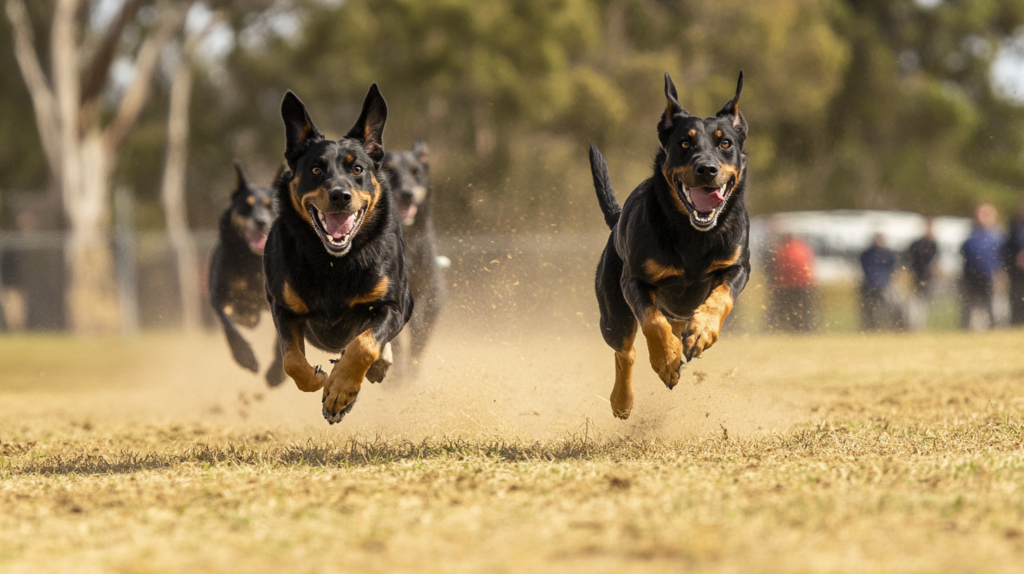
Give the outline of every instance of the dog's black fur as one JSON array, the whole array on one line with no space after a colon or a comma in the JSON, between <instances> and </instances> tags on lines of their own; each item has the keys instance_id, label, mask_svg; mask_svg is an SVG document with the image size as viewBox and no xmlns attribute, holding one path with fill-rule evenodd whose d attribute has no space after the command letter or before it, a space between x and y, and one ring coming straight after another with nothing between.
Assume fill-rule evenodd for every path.
<instances>
[{"instance_id":1,"label":"dog's black fur","mask_svg":"<svg viewBox=\"0 0 1024 574\"><path fill-rule=\"evenodd\" d=\"M418 364L446 298L444 279L437 263L436 237L432 217L432 194L428 182L429 166L428 146L423 140L417 138L411 151L392 151L385 154L383 171L397 202L399 215L402 220L410 291L416 303L416 310L407 327L409 351L398 345L399 338L393 342L396 362L414 376L418 370Z\"/></svg>"},{"instance_id":2,"label":"dog's black fur","mask_svg":"<svg viewBox=\"0 0 1024 574\"><path fill-rule=\"evenodd\" d=\"M302 391L312 392L323 388L323 416L332 424L341 420L353 406L364 378L380 383L391 361L390 342L408 321L414 306L409 292L401 226L395 202L380 171L384 153L382 135L388 111L375 83L366 96L360 116L353 128L339 141L327 140L313 122L300 100L288 91L281 110L286 132L286 158L289 170L277 183L278 216L269 234L264 259L267 295L280 340L285 371ZM305 356L304 339L321 349L340 354L329 375L319 367L310 366Z\"/></svg>"},{"instance_id":3,"label":"dog's black fur","mask_svg":"<svg viewBox=\"0 0 1024 574\"><path fill-rule=\"evenodd\" d=\"M616 378L610 401L614 416L627 419L633 406L632 369L636 354L633 345L638 322L647 341L652 367L670 390L677 384L682 366L715 343L734 302L747 283L750 269L748 244L749 220L745 206L746 166L743 149L748 126L737 106L744 79L741 71L735 96L712 118L693 118L679 103L669 74L665 74L666 109L657 127L661 147L654 160L654 175L635 188L621 209L614 196L603 156L591 145L591 167L598 199L611 233L597 269L596 289L601 315L600 327L606 343L616 351Z\"/></svg>"},{"instance_id":4,"label":"dog's black fur","mask_svg":"<svg viewBox=\"0 0 1024 574\"><path fill-rule=\"evenodd\" d=\"M258 362L250 346L238 331L238 325L253 329L259 322L261 312L269 309L264 290L263 253L267 235L276 216L276 211L271 188L249 186L240 165L235 163L235 185L229 206L219 220L219 242L212 254L209 275L209 289L211 304L221 323L234 359L240 366L255 373L259 372ZM285 378L279 345L275 345L275 358L265 377L271 387L279 385ZM280 170L275 177L275 182L280 176Z\"/></svg>"}]
</instances>

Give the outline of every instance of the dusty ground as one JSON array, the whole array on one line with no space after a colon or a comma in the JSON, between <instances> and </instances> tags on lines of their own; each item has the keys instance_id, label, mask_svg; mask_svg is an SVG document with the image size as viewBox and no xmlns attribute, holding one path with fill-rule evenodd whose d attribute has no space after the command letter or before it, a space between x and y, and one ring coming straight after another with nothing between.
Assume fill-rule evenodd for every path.
<instances>
[{"instance_id":1,"label":"dusty ground","mask_svg":"<svg viewBox=\"0 0 1024 574\"><path fill-rule=\"evenodd\" d=\"M226 346L217 335L147 335L131 341L9 336L0 340L0 572L618 572L651 571L760 572L1020 572L1024 559L1024 333L784 337L731 334L691 367L676 391L666 391L638 352L638 402L628 422L612 419L607 398L612 380L612 356L585 322L569 310L562 329L443 323L418 381L366 385L355 409L339 426L323 423L318 394L303 394L289 384L272 391L228 361ZM265 329L257 337L261 351L271 345Z\"/></svg>"}]
</instances>

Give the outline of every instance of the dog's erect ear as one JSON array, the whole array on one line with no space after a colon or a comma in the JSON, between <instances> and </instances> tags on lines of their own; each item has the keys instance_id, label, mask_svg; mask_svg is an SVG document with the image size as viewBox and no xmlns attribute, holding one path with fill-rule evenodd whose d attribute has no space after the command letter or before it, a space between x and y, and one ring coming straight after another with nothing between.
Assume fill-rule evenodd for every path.
<instances>
[{"instance_id":1,"label":"dog's erect ear","mask_svg":"<svg viewBox=\"0 0 1024 574\"><path fill-rule=\"evenodd\" d=\"M738 107L738 103L743 86L743 71L741 70L739 74L736 92L734 97L726 103L720 111L716 115L716 117L723 118L731 118L733 127L738 129L745 138L747 131L747 125L743 116Z\"/></svg>"},{"instance_id":2,"label":"dog's erect ear","mask_svg":"<svg viewBox=\"0 0 1024 574\"><path fill-rule=\"evenodd\" d=\"M235 181L232 196L242 192L246 192L248 189L248 184L245 177L239 162L235 161L234 163L235 177Z\"/></svg>"},{"instance_id":3,"label":"dog's erect ear","mask_svg":"<svg viewBox=\"0 0 1024 574\"><path fill-rule=\"evenodd\" d=\"M667 140L679 120L691 116L679 103L676 89L671 79L670 75L667 71L665 74L665 84L666 108L658 125L658 132L663 148L666 144Z\"/></svg>"},{"instance_id":4,"label":"dog's erect ear","mask_svg":"<svg viewBox=\"0 0 1024 574\"><path fill-rule=\"evenodd\" d=\"M428 145L422 138L418 138L414 141L412 150L414 155L418 161L426 167L429 167Z\"/></svg>"},{"instance_id":5,"label":"dog's erect ear","mask_svg":"<svg viewBox=\"0 0 1024 574\"><path fill-rule=\"evenodd\" d=\"M284 121L286 133L286 144L285 157L290 169L294 170L296 161L311 145L324 139L322 132L314 125L304 105L292 92L288 91L283 100L281 108L282 117Z\"/></svg>"},{"instance_id":6,"label":"dog's erect ear","mask_svg":"<svg viewBox=\"0 0 1024 574\"><path fill-rule=\"evenodd\" d=\"M344 137L358 140L375 163L379 164L384 155L382 137L387 114L387 106L376 84L372 84L364 100L361 113L356 123Z\"/></svg>"}]
</instances>

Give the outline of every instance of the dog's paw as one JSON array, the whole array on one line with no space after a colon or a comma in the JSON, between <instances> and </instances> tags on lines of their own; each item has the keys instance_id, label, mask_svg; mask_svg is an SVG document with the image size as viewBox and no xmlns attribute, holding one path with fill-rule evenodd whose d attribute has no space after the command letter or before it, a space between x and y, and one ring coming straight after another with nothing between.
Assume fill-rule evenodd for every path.
<instances>
[{"instance_id":1,"label":"dog's paw","mask_svg":"<svg viewBox=\"0 0 1024 574\"><path fill-rule=\"evenodd\" d=\"M327 375L319 365L312 368L312 376L296 378L293 376L297 387L304 392L314 392L324 388L327 383Z\"/></svg>"},{"instance_id":2,"label":"dog's paw","mask_svg":"<svg viewBox=\"0 0 1024 574\"><path fill-rule=\"evenodd\" d=\"M674 388L678 382L682 360L682 345L679 339L675 337L671 337L667 339L663 348L658 348L658 346L649 344L651 364L653 369L669 389Z\"/></svg>"},{"instance_id":3,"label":"dog's paw","mask_svg":"<svg viewBox=\"0 0 1024 574\"><path fill-rule=\"evenodd\" d=\"M387 342L379 358L371 365L366 374L366 378L372 383L378 383L382 382L388 370L393 363L393 356L391 344Z\"/></svg>"},{"instance_id":4,"label":"dog's paw","mask_svg":"<svg viewBox=\"0 0 1024 574\"><path fill-rule=\"evenodd\" d=\"M345 414L350 411L356 399L359 392L359 385L349 385L339 381L335 381L324 388L322 400L324 418L331 423L339 422Z\"/></svg>"},{"instance_id":5,"label":"dog's paw","mask_svg":"<svg viewBox=\"0 0 1024 574\"><path fill-rule=\"evenodd\" d=\"M275 361L268 370L265 375L265 379L268 386L272 388L280 385L286 380L287 376L280 361Z\"/></svg>"},{"instance_id":6,"label":"dog's paw","mask_svg":"<svg viewBox=\"0 0 1024 574\"><path fill-rule=\"evenodd\" d=\"M624 420L629 418L633 405L633 397L631 392L628 396L618 396L614 390L610 399L613 415L617 418Z\"/></svg>"},{"instance_id":7,"label":"dog's paw","mask_svg":"<svg viewBox=\"0 0 1024 574\"><path fill-rule=\"evenodd\" d=\"M355 399L338 412L332 415L325 405L322 409L322 414L327 422L332 425L341 422L344 417L351 411L354 406L355 400Z\"/></svg>"},{"instance_id":8,"label":"dog's paw","mask_svg":"<svg viewBox=\"0 0 1024 574\"><path fill-rule=\"evenodd\" d=\"M712 317L697 312L692 319L688 328L682 335L685 359L690 360L700 357L703 352L715 344L719 338L721 321L718 317Z\"/></svg>"},{"instance_id":9,"label":"dog's paw","mask_svg":"<svg viewBox=\"0 0 1024 574\"><path fill-rule=\"evenodd\" d=\"M251 348L246 344L232 346L232 353L235 360L240 366L254 373L259 373L259 365L254 353Z\"/></svg>"}]
</instances>

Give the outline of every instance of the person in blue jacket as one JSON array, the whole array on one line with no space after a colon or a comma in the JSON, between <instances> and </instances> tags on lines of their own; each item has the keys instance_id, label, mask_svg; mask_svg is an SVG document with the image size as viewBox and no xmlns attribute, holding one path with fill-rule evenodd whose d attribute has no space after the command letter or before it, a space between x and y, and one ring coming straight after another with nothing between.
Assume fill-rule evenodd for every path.
<instances>
[{"instance_id":1,"label":"person in blue jacket","mask_svg":"<svg viewBox=\"0 0 1024 574\"><path fill-rule=\"evenodd\" d=\"M869 331L891 326L894 322L889 315L890 310L885 300L885 293L890 283L897 264L897 256L893 251L885 246L885 239L883 233L876 233L873 238L872 245L861 254L860 260L863 272L863 280L860 291L861 299L861 330Z\"/></svg>"},{"instance_id":2,"label":"person in blue jacket","mask_svg":"<svg viewBox=\"0 0 1024 574\"><path fill-rule=\"evenodd\" d=\"M963 271L961 279L961 329L985 329L994 326L993 302L995 278L1003 265L1003 249L1005 238L1002 232L997 226L997 210L992 204L982 203L975 209L974 224L971 234L961 247L961 254L963 258Z\"/></svg>"}]
</instances>

